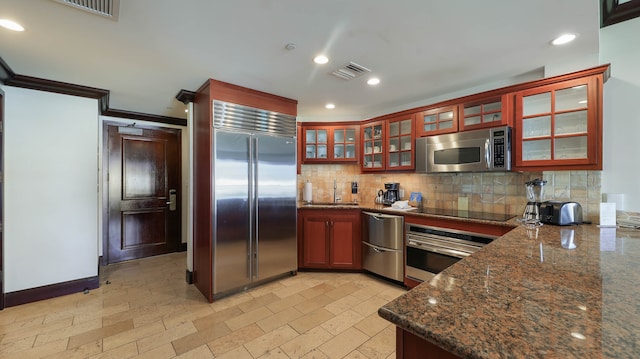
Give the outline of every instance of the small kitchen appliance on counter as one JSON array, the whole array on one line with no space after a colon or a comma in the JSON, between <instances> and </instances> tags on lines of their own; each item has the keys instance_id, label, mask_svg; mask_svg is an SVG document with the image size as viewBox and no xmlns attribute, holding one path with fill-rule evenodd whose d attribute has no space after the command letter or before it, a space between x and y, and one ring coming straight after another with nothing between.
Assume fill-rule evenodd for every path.
<instances>
[{"instance_id":1,"label":"small kitchen appliance on counter","mask_svg":"<svg viewBox=\"0 0 640 359\"><path fill-rule=\"evenodd\" d=\"M563 226L575 224L580 224L583 222L582 213L582 208L580 204L575 202L545 201L540 206L540 221L543 223Z\"/></svg>"},{"instance_id":2,"label":"small kitchen appliance on counter","mask_svg":"<svg viewBox=\"0 0 640 359\"><path fill-rule=\"evenodd\" d=\"M548 181L537 179L525 182L527 197L528 202L525 207L522 220L526 225L535 226L541 225L540 218L540 209L544 196L544 187L547 182Z\"/></svg>"},{"instance_id":3,"label":"small kitchen appliance on counter","mask_svg":"<svg viewBox=\"0 0 640 359\"><path fill-rule=\"evenodd\" d=\"M385 191L383 195L383 204L389 206L400 199L399 192L400 187L399 183L384 183Z\"/></svg>"}]
</instances>

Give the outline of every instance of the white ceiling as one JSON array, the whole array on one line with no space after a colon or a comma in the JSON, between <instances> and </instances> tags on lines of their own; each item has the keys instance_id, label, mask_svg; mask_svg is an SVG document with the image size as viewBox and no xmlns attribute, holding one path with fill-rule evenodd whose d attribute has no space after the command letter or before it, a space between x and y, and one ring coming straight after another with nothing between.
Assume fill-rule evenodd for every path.
<instances>
[{"instance_id":1,"label":"white ceiling","mask_svg":"<svg viewBox=\"0 0 640 359\"><path fill-rule=\"evenodd\" d=\"M304 120L359 120L404 109L409 105L444 94L511 79L551 64L578 59L598 52L599 15L597 0L295 0L121 0L119 18L115 21L75 9L50 0L0 0L0 17L19 21L28 30L17 34L0 28L0 57L18 74L111 90L109 108L184 118L184 105L174 98L180 89L195 91L209 78L215 79L298 100L298 118ZM376 88L366 85L367 76L346 81L327 74L350 61L368 68L382 81ZM552 47L548 41L563 32L579 33L577 41L561 47ZM331 61L321 67L311 61L317 53L325 53ZM323 107L328 102L335 103L336 109L328 110ZM287 43L296 43L296 50L284 49Z\"/></svg>"}]
</instances>

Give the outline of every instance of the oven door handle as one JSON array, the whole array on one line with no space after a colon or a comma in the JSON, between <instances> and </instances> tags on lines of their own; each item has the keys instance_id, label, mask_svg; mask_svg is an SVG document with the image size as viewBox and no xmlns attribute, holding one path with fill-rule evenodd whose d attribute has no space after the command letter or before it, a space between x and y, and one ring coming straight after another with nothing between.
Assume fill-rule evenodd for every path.
<instances>
[{"instance_id":1,"label":"oven door handle","mask_svg":"<svg viewBox=\"0 0 640 359\"><path fill-rule=\"evenodd\" d=\"M413 241L409 241L407 245L416 249L425 250L458 258L463 259L470 255L470 253L449 249L442 248L434 246L429 245L425 243L420 243Z\"/></svg>"}]
</instances>

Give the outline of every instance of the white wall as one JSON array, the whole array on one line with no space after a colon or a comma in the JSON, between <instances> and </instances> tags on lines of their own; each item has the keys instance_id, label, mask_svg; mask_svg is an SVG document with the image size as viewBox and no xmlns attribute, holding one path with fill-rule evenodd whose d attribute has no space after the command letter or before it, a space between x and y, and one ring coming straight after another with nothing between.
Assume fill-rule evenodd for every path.
<instances>
[{"instance_id":1,"label":"white wall","mask_svg":"<svg viewBox=\"0 0 640 359\"><path fill-rule=\"evenodd\" d=\"M600 29L600 63L611 63L611 77L605 85L604 98L604 141L602 184L602 193L622 193L624 197L624 207L617 210L640 212L640 187L638 183L640 176L640 108L638 104L640 100L640 43L637 37L640 32L640 17Z\"/></svg>"},{"instance_id":2,"label":"white wall","mask_svg":"<svg viewBox=\"0 0 640 359\"><path fill-rule=\"evenodd\" d=\"M98 270L98 116L98 100L4 86L5 98L4 146L5 171L4 227L5 293L95 276Z\"/></svg>"}]
</instances>

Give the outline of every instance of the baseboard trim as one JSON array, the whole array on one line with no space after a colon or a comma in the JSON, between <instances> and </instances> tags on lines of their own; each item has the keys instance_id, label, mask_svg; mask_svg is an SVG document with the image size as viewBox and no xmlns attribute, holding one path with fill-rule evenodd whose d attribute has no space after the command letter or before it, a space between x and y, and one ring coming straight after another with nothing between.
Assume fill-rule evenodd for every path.
<instances>
[{"instance_id":1,"label":"baseboard trim","mask_svg":"<svg viewBox=\"0 0 640 359\"><path fill-rule=\"evenodd\" d=\"M75 293L81 292L87 289L95 289L99 287L99 277L95 276L71 281L22 290L8 293L5 293L5 307L10 307L52 298Z\"/></svg>"},{"instance_id":2,"label":"baseboard trim","mask_svg":"<svg viewBox=\"0 0 640 359\"><path fill-rule=\"evenodd\" d=\"M189 284L193 284L193 272L187 269L186 272L186 278L185 278L187 283Z\"/></svg>"}]
</instances>

